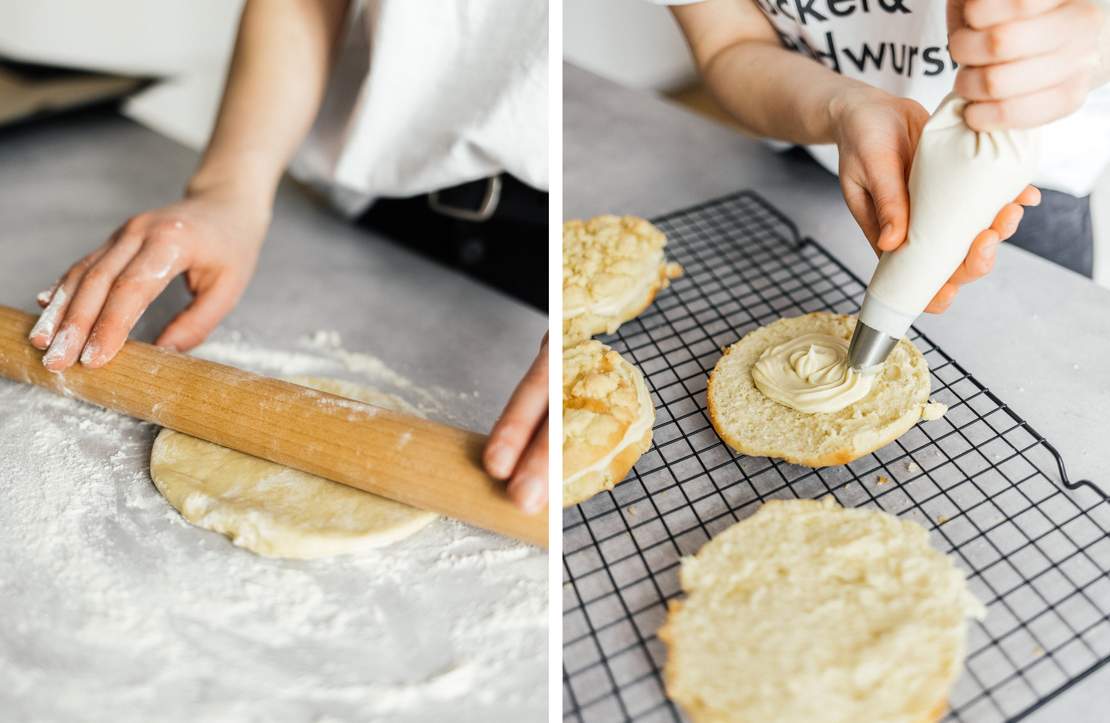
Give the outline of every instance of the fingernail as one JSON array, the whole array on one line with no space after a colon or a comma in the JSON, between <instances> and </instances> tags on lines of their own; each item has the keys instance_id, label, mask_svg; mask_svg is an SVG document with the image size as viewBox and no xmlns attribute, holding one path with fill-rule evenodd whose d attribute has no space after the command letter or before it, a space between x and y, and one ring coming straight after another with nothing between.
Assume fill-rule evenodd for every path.
<instances>
[{"instance_id":1,"label":"fingernail","mask_svg":"<svg viewBox=\"0 0 1110 723\"><path fill-rule=\"evenodd\" d=\"M48 342L53 339L61 308L67 297L65 289L59 288L53 296L48 305L43 311L29 334L29 340L38 337L45 337Z\"/></svg>"},{"instance_id":2,"label":"fingernail","mask_svg":"<svg viewBox=\"0 0 1110 723\"><path fill-rule=\"evenodd\" d=\"M503 443L495 443L491 447L487 457L490 470L495 476L502 478L506 478L512 473L512 451L508 446Z\"/></svg>"},{"instance_id":3,"label":"fingernail","mask_svg":"<svg viewBox=\"0 0 1110 723\"><path fill-rule=\"evenodd\" d=\"M36 298L39 303L44 305L48 305L50 301L53 294L54 288L44 290L38 293Z\"/></svg>"},{"instance_id":4,"label":"fingernail","mask_svg":"<svg viewBox=\"0 0 1110 723\"><path fill-rule=\"evenodd\" d=\"M77 334L77 329L72 325L67 325L58 333L44 355L42 361L43 365L50 371L56 371L50 367L55 365L65 357L73 343Z\"/></svg>"},{"instance_id":5,"label":"fingernail","mask_svg":"<svg viewBox=\"0 0 1110 723\"><path fill-rule=\"evenodd\" d=\"M158 344L157 347L164 350L174 352L179 352L180 350L178 346L174 344L170 343L165 343L161 344Z\"/></svg>"},{"instance_id":6,"label":"fingernail","mask_svg":"<svg viewBox=\"0 0 1110 723\"><path fill-rule=\"evenodd\" d=\"M526 478L517 482L514 486L515 492L514 496L519 507L527 514L534 514L542 509L544 504L546 493L544 481L536 478Z\"/></svg>"},{"instance_id":7,"label":"fingernail","mask_svg":"<svg viewBox=\"0 0 1110 723\"><path fill-rule=\"evenodd\" d=\"M94 360L99 354L99 349L92 339L85 346L80 356L80 363L85 366L89 366L93 364Z\"/></svg>"}]
</instances>

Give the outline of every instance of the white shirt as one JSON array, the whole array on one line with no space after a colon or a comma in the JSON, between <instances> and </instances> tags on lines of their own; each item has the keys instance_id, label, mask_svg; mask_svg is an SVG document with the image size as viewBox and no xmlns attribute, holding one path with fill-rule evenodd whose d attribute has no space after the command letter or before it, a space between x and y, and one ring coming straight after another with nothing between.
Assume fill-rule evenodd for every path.
<instances>
[{"instance_id":1,"label":"white shirt","mask_svg":"<svg viewBox=\"0 0 1110 723\"><path fill-rule=\"evenodd\" d=\"M408 197L507 172L535 188L548 189L547 121L548 7L546 0L369 0L352 8L345 37L319 116L290 170L297 177L325 189L340 209L355 216L378 196Z\"/></svg>"},{"instance_id":2,"label":"white shirt","mask_svg":"<svg viewBox=\"0 0 1110 723\"><path fill-rule=\"evenodd\" d=\"M833 70L899 96L915 99L932 113L955 84L956 67L947 50L946 2L937 0L753 0L774 27L784 45L816 59ZM1110 87L1104 86L1091 93L1082 109L1043 128L1041 162L1033 184L1079 196L1088 195L1110 160ZM807 146L810 153L831 172L837 173L838 153L835 145ZM652 0L661 4L684 4L695 0Z\"/></svg>"}]
</instances>

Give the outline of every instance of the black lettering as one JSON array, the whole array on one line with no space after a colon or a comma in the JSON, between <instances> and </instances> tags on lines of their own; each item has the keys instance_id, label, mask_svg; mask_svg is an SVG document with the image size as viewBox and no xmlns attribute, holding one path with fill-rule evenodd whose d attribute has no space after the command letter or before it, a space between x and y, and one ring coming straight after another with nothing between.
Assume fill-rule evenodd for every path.
<instances>
[{"instance_id":1,"label":"black lettering","mask_svg":"<svg viewBox=\"0 0 1110 723\"><path fill-rule=\"evenodd\" d=\"M807 17L816 22L822 22L827 20L828 18L812 8L816 0L795 0L795 6L797 10L799 22L804 26L807 22Z\"/></svg>"},{"instance_id":2,"label":"black lettering","mask_svg":"<svg viewBox=\"0 0 1110 723\"><path fill-rule=\"evenodd\" d=\"M794 16L789 13L788 8L790 0L776 0L776 5L780 13L786 17L791 20L797 20Z\"/></svg>"},{"instance_id":3,"label":"black lettering","mask_svg":"<svg viewBox=\"0 0 1110 723\"><path fill-rule=\"evenodd\" d=\"M905 14L911 13L911 10L907 7L905 5L906 0L878 0L880 7L888 13L892 13L896 11Z\"/></svg>"},{"instance_id":4,"label":"black lettering","mask_svg":"<svg viewBox=\"0 0 1110 723\"><path fill-rule=\"evenodd\" d=\"M930 67L924 71L924 75L930 77L941 74L945 70L944 61L935 56L942 52L940 47L931 46L924 49L922 55L923 62Z\"/></svg>"},{"instance_id":5,"label":"black lettering","mask_svg":"<svg viewBox=\"0 0 1110 723\"><path fill-rule=\"evenodd\" d=\"M876 70L881 70L886 50L887 43L880 44L877 55L871 48L870 44L864 43L861 47L861 52L859 56L854 55L850 49L845 48L843 52L852 62L860 72L865 72L868 61L871 62Z\"/></svg>"},{"instance_id":6,"label":"black lettering","mask_svg":"<svg viewBox=\"0 0 1110 723\"><path fill-rule=\"evenodd\" d=\"M911 46L909 49L909 57L908 62L907 77L912 77L913 73L913 63L915 56L919 53L919 48L915 46Z\"/></svg>"},{"instance_id":7,"label":"black lettering","mask_svg":"<svg viewBox=\"0 0 1110 723\"><path fill-rule=\"evenodd\" d=\"M846 17L855 12L856 8L853 0L828 0L828 9L831 14L838 17ZM842 5L846 5L842 10L837 7Z\"/></svg>"},{"instance_id":8,"label":"black lettering","mask_svg":"<svg viewBox=\"0 0 1110 723\"><path fill-rule=\"evenodd\" d=\"M901 45L901 62L900 64L897 58L897 52L893 43L888 43L890 50L890 58L893 71L899 75L903 75L906 68L906 56L907 46L904 44Z\"/></svg>"},{"instance_id":9,"label":"black lettering","mask_svg":"<svg viewBox=\"0 0 1110 723\"><path fill-rule=\"evenodd\" d=\"M841 71L835 41L831 32L825 33L826 52L817 51L816 49L811 49L814 58L818 60L835 72L840 73Z\"/></svg>"}]
</instances>

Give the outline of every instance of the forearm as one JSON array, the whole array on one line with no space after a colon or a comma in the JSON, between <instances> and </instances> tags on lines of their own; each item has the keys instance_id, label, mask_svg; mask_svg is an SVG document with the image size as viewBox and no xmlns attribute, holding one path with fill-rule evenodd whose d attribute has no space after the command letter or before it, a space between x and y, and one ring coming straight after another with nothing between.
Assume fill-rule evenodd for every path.
<instances>
[{"instance_id":1,"label":"forearm","mask_svg":"<svg viewBox=\"0 0 1110 723\"><path fill-rule=\"evenodd\" d=\"M242 13L235 48L216 124L202 159L186 190L189 195L220 189L268 208L284 169L309 130L321 104L349 0L248 0Z\"/></svg>"},{"instance_id":2,"label":"forearm","mask_svg":"<svg viewBox=\"0 0 1110 723\"><path fill-rule=\"evenodd\" d=\"M753 3L738 3L734 0L710 0L702 3L673 7L672 11L683 30L704 81L719 103L750 133L800 144L834 143L834 119L838 102L847 94L878 92L869 85L837 74L812 59L783 48L769 22Z\"/></svg>"},{"instance_id":3,"label":"forearm","mask_svg":"<svg viewBox=\"0 0 1110 723\"><path fill-rule=\"evenodd\" d=\"M719 55L702 69L704 79L721 105L750 133L798 144L822 144L835 142L835 116L848 95L879 92L867 84L835 74L812 60L779 47L759 42L737 44Z\"/></svg>"}]
</instances>

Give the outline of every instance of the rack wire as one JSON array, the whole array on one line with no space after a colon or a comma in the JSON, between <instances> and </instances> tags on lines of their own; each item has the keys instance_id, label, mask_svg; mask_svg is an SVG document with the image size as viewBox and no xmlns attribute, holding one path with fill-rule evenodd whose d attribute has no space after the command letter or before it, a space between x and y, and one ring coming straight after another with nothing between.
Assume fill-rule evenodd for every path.
<instances>
[{"instance_id":1,"label":"rack wire","mask_svg":"<svg viewBox=\"0 0 1110 723\"><path fill-rule=\"evenodd\" d=\"M623 483L563 513L564 721L681 721L681 715L665 694L660 672L666 652L655 634L665 618L667 601L679 595L679 557L693 554L715 534L747 516L769 499L833 496L844 506L870 506L913 519L928 528L933 545L953 555L968 574L970 590L988 607L986 619L969 627L966 668L952 691L948 720L981 723L1019 720L1110 661L1110 500L1090 481L1071 481L1055 447L916 328L909 336L930 364L933 399L949 405L943 419L920 423L895 442L848 465L814 470L784 462L735 454L715 434L706 411L705 383L722 349L750 331L779 318L820 310L854 314L866 286L817 242L800 236L794 223L755 193L746 191L659 218L655 222L668 236L668 254L686 270L648 311L603 340L643 371L657 408L653 444Z\"/></svg>"}]
</instances>

